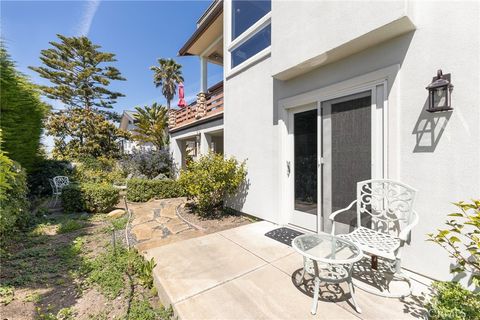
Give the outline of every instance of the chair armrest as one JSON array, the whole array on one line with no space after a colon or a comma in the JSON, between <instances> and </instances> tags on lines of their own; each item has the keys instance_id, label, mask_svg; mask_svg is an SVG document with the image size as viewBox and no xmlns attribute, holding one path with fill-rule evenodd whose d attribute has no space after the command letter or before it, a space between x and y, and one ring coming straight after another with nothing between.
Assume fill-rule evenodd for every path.
<instances>
[{"instance_id":1,"label":"chair armrest","mask_svg":"<svg viewBox=\"0 0 480 320\"><path fill-rule=\"evenodd\" d=\"M409 234L413 228L413 227L417 225L419 220L419 217L416 211L412 209L412 213L413 217L412 222L408 225L400 232L399 237L402 241L406 241L408 237Z\"/></svg>"},{"instance_id":2,"label":"chair armrest","mask_svg":"<svg viewBox=\"0 0 480 320\"><path fill-rule=\"evenodd\" d=\"M334 221L335 216L341 213L351 209L351 208L357 201L358 200L354 200L349 206L343 209L338 210L334 212L329 215L329 219L333 222L332 223L331 235L335 235L335 219Z\"/></svg>"},{"instance_id":3,"label":"chair armrest","mask_svg":"<svg viewBox=\"0 0 480 320\"><path fill-rule=\"evenodd\" d=\"M330 220L334 221L335 216L339 214L340 213L344 212L351 209L351 208L357 201L358 200L354 200L348 207L338 210L330 214L329 217Z\"/></svg>"}]
</instances>

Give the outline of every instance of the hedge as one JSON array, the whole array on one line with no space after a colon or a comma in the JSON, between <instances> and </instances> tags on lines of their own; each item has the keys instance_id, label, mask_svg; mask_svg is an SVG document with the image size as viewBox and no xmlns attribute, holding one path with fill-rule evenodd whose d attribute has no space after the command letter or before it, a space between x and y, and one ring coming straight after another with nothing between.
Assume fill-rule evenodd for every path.
<instances>
[{"instance_id":1,"label":"hedge","mask_svg":"<svg viewBox=\"0 0 480 320\"><path fill-rule=\"evenodd\" d=\"M144 202L153 199L172 198L185 196L185 192L183 188L179 185L177 181L168 179L159 180L143 179L135 178L128 181L127 197L129 201L138 202Z\"/></svg>"},{"instance_id":2,"label":"hedge","mask_svg":"<svg viewBox=\"0 0 480 320\"><path fill-rule=\"evenodd\" d=\"M39 92L36 87L27 77L16 70L15 64L7 52L3 43L0 41L0 108L1 118L0 127L3 131L3 135L4 141L2 146L3 150L7 152L9 158L17 162L29 173L34 169L40 159L39 154L43 123L49 108L45 103L41 101Z\"/></svg>"},{"instance_id":3,"label":"hedge","mask_svg":"<svg viewBox=\"0 0 480 320\"><path fill-rule=\"evenodd\" d=\"M17 163L9 159L0 149L0 240L3 240L3 237L10 233L18 227L24 227L28 221L29 209L29 203L27 197L28 190L26 180L26 174L24 169Z\"/></svg>"},{"instance_id":4,"label":"hedge","mask_svg":"<svg viewBox=\"0 0 480 320\"><path fill-rule=\"evenodd\" d=\"M84 211L97 213L100 212L104 213L115 207L119 201L119 191L111 185L105 184L84 183L80 185L73 184L67 187L62 190L62 203L64 212L71 213Z\"/></svg>"}]
</instances>

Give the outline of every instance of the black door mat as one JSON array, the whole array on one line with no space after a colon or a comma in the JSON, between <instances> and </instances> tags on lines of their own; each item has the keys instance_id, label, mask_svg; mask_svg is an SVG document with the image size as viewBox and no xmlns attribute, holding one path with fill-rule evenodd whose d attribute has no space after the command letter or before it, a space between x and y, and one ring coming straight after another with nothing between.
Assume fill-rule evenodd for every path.
<instances>
[{"instance_id":1,"label":"black door mat","mask_svg":"<svg viewBox=\"0 0 480 320\"><path fill-rule=\"evenodd\" d=\"M290 246L293 239L298 236L303 235L303 233L286 227L281 227L268 232L264 235L266 236L277 241Z\"/></svg>"}]
</instances>

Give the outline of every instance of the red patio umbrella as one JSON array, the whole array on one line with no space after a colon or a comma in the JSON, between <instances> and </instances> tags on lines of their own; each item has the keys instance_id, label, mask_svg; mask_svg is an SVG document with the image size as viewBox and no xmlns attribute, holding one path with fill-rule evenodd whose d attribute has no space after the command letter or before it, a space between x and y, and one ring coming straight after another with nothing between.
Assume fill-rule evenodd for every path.
<instances>
[{"instance_id":1,"label":"red patio umbrella","mask_svg":"<svg viewBox=\"0 0 480 320\"><path fill-rule=\"evenodd\" d=\"M188 106L187 105L184 98L185 96L184 90L184 86L183 83L180 83L179 86L179 91L178 96L179 94L179 99L178 106L182 108L186 106Z\"/></svg>"}]
</instances>

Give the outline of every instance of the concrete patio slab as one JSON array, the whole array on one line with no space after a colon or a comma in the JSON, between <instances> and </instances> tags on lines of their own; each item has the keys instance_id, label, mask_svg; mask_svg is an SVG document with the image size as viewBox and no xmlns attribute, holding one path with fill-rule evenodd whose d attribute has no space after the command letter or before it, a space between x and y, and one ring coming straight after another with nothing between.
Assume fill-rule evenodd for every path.
<instances>
[{"instance_id":1,"label":"concrete patio slab","mask_svg":"<svg viewBox=\"0 0 480 320\"><path fill-rule=\"evenodd\" d=\"M157 265L154 271L154 280L163 303L172 305L179 319L374 319L386 319L399 320L416 318L423 319L425 314L418 296L409 297L404 300L383 298L356 289L356 298L364 313L358 314L350 303L350 294L346 285L322 284L317 313L314 317L310 313L312 298L312 289L311 280L300 286L295 284L295 279L300 276L303 261L302 257L288 246L265 236L265 233L280 227L269 222L260 222L204 236L164 245L146 251L147 259L154 257Z\"/></svg>"},{"instance_id":2,"label":"concrete patio slab","mask_svg":"<svg viewBox=\"0 0 480 320\"><path fill-rule=\"evenodd\" d=\"M334 304L325 302L319 302L317 316L310 315L311 300L295 288L290 277L271 265L266 265L243 276L235 279L175 305L179 318L184 319L301 319L359 319L355 315Z\"/></svg>"},{"instance_id":3,"label":"concrete patio slab","mask_svg":"<svg viewBox=\"0 0 480 320\"><path fill-rule=\"evenodd\" d=\"M284 257L294 252L294 250L289 246L281 243L265 236L265 233L279 227L267 221L263 221L219 232L223 236L263 259L268 262Z\"/></svg>"},{"instance_id":4,"label":"concrete patio slab","mask_svg":"<svg viewBox=\"0 0 480 320\"><path fill-rule=\"evenodd\" d=\"M153 257L157 263L154 274L161 287L158 291L163 290L168 297L169 303L175 303L251 271L267 263L263 260L218 234L204 236L170 244L149 250L145 253L149 259Z\"/></svg>"},{"instance_id":5,"label":"concrete patio slab","mask_svg":"<svg viewBox=\"0 0 480 320\"><path fill-rule=\"evenodd\" d=\"M413 294L401 300L397 299L385 298L368 293L360 289L356 289L355 294L357 302L362 310L361 319L390 319L394 320L407 319L422 319L426 312L420 303L423 298L423 292L427 290L424 285L412 280ZM328 296L331 300L348 311L354 311L350 301L350 295L347 283L341 283L338 291L324 286L321 289L324 297ZM295 275L299 276L299 272L302 270L303 258L297 252L273 262L272 265L279 269L287 275ZM332 295L335 290L335 296Z\"/></svg>"}]
</instances>

